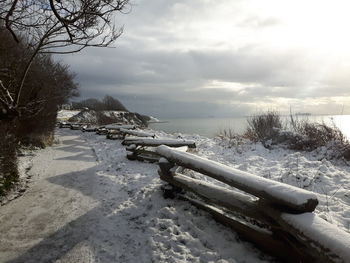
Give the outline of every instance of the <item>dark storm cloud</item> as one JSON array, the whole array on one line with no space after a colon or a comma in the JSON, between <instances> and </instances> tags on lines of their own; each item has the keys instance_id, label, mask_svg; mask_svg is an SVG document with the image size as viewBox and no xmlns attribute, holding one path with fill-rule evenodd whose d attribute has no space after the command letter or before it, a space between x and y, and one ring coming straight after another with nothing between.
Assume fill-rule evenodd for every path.
<instances>
[{"instance_id":1,"label":"dark storm cloud","mask_svg":"<svg viewBox=\"0 0 350 263\"><path fill-rule=\"evenodd\" d=\"M115 48L101 49L89 49L79 54L64 57L64 59L78 75L78 80L81 84L83 97L101 97L107 94L118 97L129 109L159 116L208 116L215 112L222 115L247 115L254 107L254 103L282 98L296 99L301 98L317 98L336 94L349 95L349 90L344 83L349 80L343 74L320 78L314 76L318 74L317 65L302 49L274 50L255 44L247 44L237 48L219 47L211 44L206 47L193 45L198 39L190 34L191 27L189 22L212 16L214 11L208 9L209 4L215 6L226 1L203 0L187 1L183 0L172 1L156 0L152 1L138 0L130 14L117 17L121 24L125 24L125 32L116 42ZM247 27L257 30L278 26L283 23L274 17L245 16L241 14L239 8L232 8L232 17L237 16L237 26L242 28ZM216 85L222 82L224 86ZM237 1L237 6L242 1Z\"/></svg>"},{"instance_id":2,"label":"dark storm cloud","mask_svg":"<svg viewBox=\"0 0 350 263\"><path fill-rule=\"evenodd\" d=\"M253 49L240 50L234 53L230 51L191 51L184 52L180 51L148 50L139 49L135 50L121 45L115 49L99 49L79 57L75 57L69 62L72 68L79 71L79 80L86 90L99 90L106 93L119 92L134 94L155 94L178 99L203 100L228 100L235 97L245 100L253 100L262 96L275 96L294 97L302 93L301 83L305 83L307 77L304 70L296 65L303 63L297 55L285 55L273 56L273 54L262 54ZM242 83L246 85L244 92L230 91L226 89L200 89L212 80L227 82L232 82L232 87L237 83ZM296 74L298 78L292 77Z\"/></svg>"}]
</instances>

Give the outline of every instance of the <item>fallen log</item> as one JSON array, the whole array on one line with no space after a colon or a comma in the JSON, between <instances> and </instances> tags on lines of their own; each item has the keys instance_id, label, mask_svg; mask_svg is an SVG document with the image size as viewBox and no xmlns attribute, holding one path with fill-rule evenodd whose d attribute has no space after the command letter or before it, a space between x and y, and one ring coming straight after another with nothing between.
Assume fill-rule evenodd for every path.
<instances>
[{"instance_id":1,"label":"fallen log","mask_svg":"<svg viewBox=\"0 0 350 263\"><path fill-rule=\"evenodd\" d=\"M215 179L253 195L266 200L271 204L282 210L295 213L313 212L318 203L317 196L313 193L299 188L261 177L223 165L219 163L189 153L176 150L163 145L156 148L156 152L167 159L169 161L211 177Z\"/></svg>"},{"instance_id":2,"label":"fallen log","mask_svg":"<svg viewBox=\"0 0 350 263\"><path fill-rule=\"evenodd\" d=\"M173 147L181 147L186 146L190 148L195 148L196 146L195 142L191 140L185 140L165 139L161 139L141 138L143 139L135 138L126 138L122 143L122 145L129 145L134 144L138 146L143 146L154 147L162 145L165 145Z\"/></svg>"},{"instance_id":3,"label":"fallen log","mask_svg":"<svg viewBox=\"0 0 350 263\"><path fill-rule=\"evenodd\" d=\"M153 137L154 139L155 135L156 134L150 133L149 133L141 131L131 130L123 128L120 128L120 132L124 135L131 135L139 137Z\"/></svg>"},{"instance_id":4,"label":"fallen log","mask_svg":"<svg viewBox=\"0 0 350 263\"><path fill-rule=\"evenodd\" d=\"M259 239L260 233L256 233L257 229L253 228L248 230L244 227L250 222L254 222L254 226L265 226L265 229L273 232L273 238L276 244L266 244L265 249L280 257L279 252L273 249L278 243L282 243L284 247L289 247L289 251L294 251L291 262L347 262L350 257L350 234L323 220L313 213L293 214L284 213L270 207L269 203L258 201L250 196L232 191L228 189L192 178L175 172L170 175L164 175L160 169L158 171L161 179L177 187L194 193L198 196L205 200L206 204L212 204L224 208L238 216L239 222L232 223L232 219L224 219L219 216L220 221L227 225L227 220L233 224L233 228L239 233L244 232L246 238L252 242L256 242L259 247L264 244L263 240ZM303 259L303 261L295 261L295 259ZM207 211L207 208L199 207Z\"/></svg>"},{"instance_id":5,"label":"fallen log","mask_svg":"<svg viewBox=\"0 0 350 263\"><path fill-rule=\"evenodd\" d=\"M336 226L326 221L318 216L314 213L292 214L282 212L264 205L264 213L272 216L281 227L282 229L287 231L296 239L306 247L307 247L310 254L317 258L317 262L350 262L350 234L342 230Z\"/></svg>"},{"instance_id":6,"label":"fallen log","mask_svg":"<svg viewBox=\"0 0 350 263\"><path fill-rule=\"evenodd\" d=\"M179 198L183 200L187 201L198 208L208 212L216 221L230 228L236 232L241 238L252 243L262 250L278 258L283 260L283 262L288 262L292 263L299 262L306 262L304 263L313 262L319 262L307 253L303 252L304 248L300 248L296 243L294 247L289 246L288 243L276 236L271 232L246 223L241 221L241 220L230 217L221 210L198 200L193 199L183 195L180 195Z\"/></svg>"},{"instance_id":7,"label":"fallen log","mask_svg":"<svg viewBox=\"0 0 350 263\"><path fill-rule=\"evenodd\" d=\"M261 208L258 204L257 199L245 194L239 193L229 189L189 177L178 173L168 176L163 174L161 170L158 170L158 175L159 173L161 179L171 184L196 194L202 198L214 204L224 207L229 210L234 211L264 223L269 223L270 225L272 221L262 213L260 211Z\"/></svg>"},{"instance_id":8,"label":"fallen log","mask_svg":"<svg viewBox=\"0 0 350 263\"><path fill-rule=\"evenodd\" d=\"M106 125L103 127L109 130L113 130L128 129L134 129L137 127L134 125L121 125L109 124L111 125Z\"/></svg>"}]
</instances>

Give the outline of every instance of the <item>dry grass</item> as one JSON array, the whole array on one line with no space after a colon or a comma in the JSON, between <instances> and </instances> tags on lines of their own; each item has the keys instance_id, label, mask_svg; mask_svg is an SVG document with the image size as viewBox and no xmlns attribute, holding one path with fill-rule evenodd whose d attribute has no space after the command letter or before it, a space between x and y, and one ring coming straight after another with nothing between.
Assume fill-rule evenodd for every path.
<instances>
[{"instance_id":1,"label":"dry grass","mask_svg":"<svg viewBox=\"0 0 350 263\"><path fill-rule=\"evenodd\" d=\"M295 140L289 144L291 149L300 150L311 151L323 146L324 146L332 150L334 158L343 158L350 161L350 144L348 140L342 132L334 123L329 125L324 123L319 123L311 122L308 120L299 120L291 115L290 118L290 127L296 134L300 134L302 136L301 139Z\"/></svg>"},{"instance_id":2,"label":"dry grass","mask_svg":"<svg viewBox=\"0 0 350 263\"><path fill-rule=\"evenodd\" d=\"M234 131L233 129L229 128L223 128L225 129L220 129L218 134L215 136L220 139L227 142L230 147L233 147L242 144L244 139L242 136L235 132Z\"/></svg>"},{"instance_id":3,"label":"dry grass","mask_svg":"<svg viewBox=\"0 0 350 263\"><path fill-rule=\"evenodd\" d=\"M332 156L327 156L327 158L343 158L350 161L350 144L349 142L339 128L333 124L330 125L323 123L310 122L309 120L305 119L300 120L292 115L287 123L283 124L280 116L275 112L269 112L262 114L247 118L248 126L243 136L244 137L255 142L261 141L267 148L271 144L265 144L268 141L273 144L278 144L282 143L291 149L305 151L312 151L320 147L326 147L332 152Z\"/></svg>"},{"instance_id":4,"label":"dry grass","mask_svg":"<svg viewBox=\"0 0 350 263\"><path fill-rule=\"evenodd\" d=\"M247 119L248 125L248 126L243 136L248 139L256 142L257 141L264 141L269 139L276 134L276 129L282 129L283 125L279 114L275 112L271 111L259 115L255 115Z\"/></svg>"}]
</instances>

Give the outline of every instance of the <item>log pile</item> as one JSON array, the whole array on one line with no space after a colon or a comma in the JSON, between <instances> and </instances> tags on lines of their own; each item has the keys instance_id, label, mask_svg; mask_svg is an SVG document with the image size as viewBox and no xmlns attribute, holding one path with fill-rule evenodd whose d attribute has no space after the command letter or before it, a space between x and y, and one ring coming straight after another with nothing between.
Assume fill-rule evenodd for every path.
<instances>
[{"instance_id":1,"label":"log pile","mask_svg":"<svg viewBox=\"0 0 350 263\"><path fill-rule=\"evenodd\" d=\"M184 193L179 194L179 198L188 201L197 207L206 210L218 221L235 230L242 238L252 242L260 248L286 262L350 262L350 234L320 218L313 212L318 203L316 195L309 191L247 173L195 155L190 153L179 151L163 145L156 148L156 152L162 157L159 162L159 174L161 179L178 189L183 189ZM193 178L179 172L179 167L192 170L215 179L229 186L225 187ZM188 192L194 194L197 198L189 197Z\"/></svg>"}]
</instances>

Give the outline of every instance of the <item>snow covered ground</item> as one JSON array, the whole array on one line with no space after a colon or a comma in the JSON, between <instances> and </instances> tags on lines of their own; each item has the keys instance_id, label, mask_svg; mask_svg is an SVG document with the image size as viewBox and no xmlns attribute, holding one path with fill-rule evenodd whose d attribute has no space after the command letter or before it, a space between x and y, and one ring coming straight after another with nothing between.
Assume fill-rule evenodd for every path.
<instances>
[{"instance_id":1,"label":"snow covered ground","mask_svg":"<svg viewBox=\"0 0 350 263\"><path fill-rule=\"evenodd\" d=\"M72 117L76 115L81 111L77 110L60 110L57 115L57 119L63 121L63 120L67 120Z\"/></svg>"},{"instance_id":2,"label":"snow covered ground","mask_svg":"<svg viewBox=\"0 0 350 263\"><path fill-rule=\"evenodd\" d=\"M23 196L0 208L0 261L19 262L220 262L273 262L273 259L255 249L251 244L242 241L229 229L217 223L206 213L183 201L164 199L160 188L162 184L157 173L157 165L126 160L126 152L120 141L105 140L105 136L62 129L56 133L60 143L54 147L39 151L37 156L33 158L33 181ZM269 150L258 144L243 143L232 148L228 142L218 139L210 139L195 135L170 135L156 131L158 137L175 138L179 136L196 142L198 155L214 160L238 169L310 190L317 193L320 203L316 211L321 217L348 232L350 227L350 170L349 165L341 161L333 163L322 158L324 149L309 153L302 153L280 148ZM194 174L195 176L214 183L213 179Z\"/></svg>"}]
</instances>

